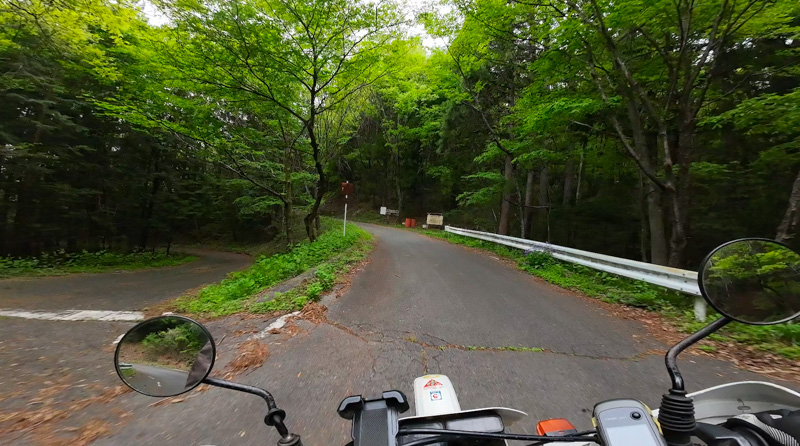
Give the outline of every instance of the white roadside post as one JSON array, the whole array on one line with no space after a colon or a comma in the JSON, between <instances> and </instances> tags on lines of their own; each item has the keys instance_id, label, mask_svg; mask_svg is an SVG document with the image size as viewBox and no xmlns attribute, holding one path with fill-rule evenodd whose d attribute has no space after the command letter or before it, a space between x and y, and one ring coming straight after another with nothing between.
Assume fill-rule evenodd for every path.
<instances>
[{"instance_id":1,"label":"white roadside post","mask_svg":"<svg viewBox=\"0 0 800 446\"><path fill-rule=\"evenodd\" d=\"M348 182L350 181L346 181L341 184L341 192L345 198L344 212L343 229L343 237L346 236L347 210L348 203L347 203L349 195L354 193L354 185Z\"/></svg>"},{"instance_id":2,"label":"white roadside post","mask_svg":"<svg viewBox=\"0 0 800 446\"><path fill-rule=\"evenodd\" d=\"M707 312L707 306L706 302L702 296L696 296L694 302L694 315L696 320L702 322L706 322Z\"/></svg>"}]
</instances>

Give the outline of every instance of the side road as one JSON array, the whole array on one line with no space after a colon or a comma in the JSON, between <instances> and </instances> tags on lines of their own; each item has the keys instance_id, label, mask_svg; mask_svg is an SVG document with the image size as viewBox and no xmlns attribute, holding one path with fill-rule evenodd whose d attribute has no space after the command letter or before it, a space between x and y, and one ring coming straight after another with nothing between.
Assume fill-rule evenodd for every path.
<instances>
[{"instance_id":1,"label":"side road","mask_svg":"<svg viewBox=\"0 0 800 446\"><path fill-rule=\"evenodd\" d=\"M9 309L42 310L85 309L90 310L138 310L171 297L176 297L188 290L206 284L221 281L229 272L245 268L251 261L249 256L236 253L183 248L179 251L195 255L200 259L178 266L114 273L92 274L76 274L64 276L37 278L17 278L0 280L0 308Z\"/></svg>"}]
</instances>

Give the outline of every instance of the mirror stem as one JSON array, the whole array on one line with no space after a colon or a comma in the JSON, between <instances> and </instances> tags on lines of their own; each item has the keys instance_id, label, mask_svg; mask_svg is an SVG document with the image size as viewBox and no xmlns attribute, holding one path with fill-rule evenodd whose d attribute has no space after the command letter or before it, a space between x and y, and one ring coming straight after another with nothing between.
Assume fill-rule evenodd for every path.
<instances>
[{"instance_id":1,"label":"mirror stem","mask_svg":"<svg viewBox=\"0 0 800 446\"><path fill-rule=\"evenodd\" d=\"M672 387L667 394L663 395L660 407L658 418L665 439L670 446L690 446L692 434L696 428L696 424L693 401L691 397L687 396L683 379L677 364L677 356L684 350L732 321L729 317L722 317L681 341L668 350L665 359L666 365L672 381Z\"/></svg>"},{"instance_id":2,"label":"mirror stem","mask_svg":"<svg viewBox=\"0 0 800 446\"><path fill-rule=\"evenodd\" d=\"M202 382L209 385L248 393L259 396L265 400L269 410L264 422L270 426L274 426L282 438L279 442L280 445L293 446L298 446L302 444L299 436L289 432L283 421L285 417L285 412L277 407L273 396L267 391L261 388L237 383L225 380L207 377Z\"/></svg>"},{"instance_id":3,"label":"mirror stem","mask_svg":"<svg viewBox=\"0 0 800 446\"><path fill-rule=\"evenodd\" d=\"M219 379L206 377L202 382L209 385L248 393L262 397L266 402L270 410L278 409L277 408L274 398L270 393L263 389L256 387Z\"/></svg>"},{"instance_id":4,"label":"mirror stem","mask_svg":"<svg viewBox=\"0 0 800 446\"><path fill-rule=\"evenodd\" d=\"M725 316L715 321L693 334L687 337L669 349L665 357L666 364L672 383L672 389L678 391L684 391L684 381L677 365L677 356L688 347L723 327L733 320Z\"/></svg>"}]
</instances>

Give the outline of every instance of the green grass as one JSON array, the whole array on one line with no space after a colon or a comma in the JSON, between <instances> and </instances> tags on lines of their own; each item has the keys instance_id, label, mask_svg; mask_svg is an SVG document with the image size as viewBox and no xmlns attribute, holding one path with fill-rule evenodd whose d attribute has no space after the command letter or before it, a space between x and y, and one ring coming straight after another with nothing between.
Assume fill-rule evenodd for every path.
<instances>
[{"instance_id":1,"label":"green grass","mask_svg":"<svg viewBox=\"0 0 800 446\"><path fill-rule=\"evenodd\" d=\"M335 274L359 256L365 255L368 243L371 238L370 234L349 223L346 237L340 231L340 222L330 219L322 218L322 233L313 244L306 240L294 245L291 250L283 253L259 257L249 269L231 274L220 283L204 287L196 296L180 300L178 304L178 310L212 316L222 316L246 310L256 312L263 312L301 308L308 302L318 299L320 294L335 283ZM249 297L282 281L298 275L314 267L319 267L313 280L301 290L294 290L276 297L270 301L258 304L251 303Z\"/></svg>"},{"instance_id":2,"label":"green grass","mask_svg":"<svg viewBox=\"0 0 800 446\"><path fill-rule=\"evenodd\" d=\"M314 278L302 286L285 293L276 293L273 299L265 302L254 303L248 306L247 310L254 313L266 313L276 311L294 311L301 310L307 303L319 301L323 293L331 289L336 283L339 276L349 270L351 266L364 259L370 250L371 246L371 234L355 226L348 225L348 232L360 232L358 241L350 248L342 254L321 265L315 272Z\"/></svg>"},{"instance_id":3,"label":"green grass","mask_svg":"<svg viewBox=\"0 0 800 446\"><path fill-rule=\"evenodd\" d=\"M502 351L525 352L542 352L546 351L542 348L534 347L510 346L494 347L474 346L466 346L467 351Z\"/></svg>"},{"instance_id":4,"label":"green grass","mask_svg":"<svg viewBox=\"0 0 800 446\"><path fill-rule=\"evenodd\" d=\"M167 255L165 251L144 251L125 254L106 251L67 253L63 250L33 258L22 258L0 257L0 278L17 277L31 277L61 275L76 273L97 273L118 270L131 270L156 267L179 265L196 259L196 257L177 253Z\"/></svg>"},{"instance_id":5,"label":"green grass","mask_svg":"<svg viewBox=\"0 0 800 446\"><path fill-rule=\"evenodd\" d=\"M418 229L417 232L454 243L485 250L515 261L520 269L561 287L574 290L606 302L622 304L659 313L667 316L675 322L680 329L686 332L692 332L704 327L705 323L693 321L693 299L684 294L664 288L598 271L589 268L560 261L546 253L536 252L526 253L520 250L485 241L462 236L438 230L426 230ZM800 324L794 323L766 326L756 326L737 323L732 323L719 332L711 335L710 339L725 342L736 342L753 347L759 350L777 354L790 359L800 359ZM709 320L720 316L709 310Z\"/></svg>"}]
</instances>

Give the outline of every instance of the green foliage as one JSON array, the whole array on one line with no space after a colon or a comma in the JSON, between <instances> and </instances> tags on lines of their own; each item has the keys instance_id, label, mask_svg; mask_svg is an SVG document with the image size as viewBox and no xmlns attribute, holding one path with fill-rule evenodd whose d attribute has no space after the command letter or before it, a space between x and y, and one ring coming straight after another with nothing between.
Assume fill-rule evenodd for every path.
<instances>
[{"instance_id":1,"label":"green foliage","mask_svg":"<svg viewBox=\"0 0 800 446\"><path fill-rule=\"evenodd\" d=\"M171 22L151 27L131 2L10 0L0 13L0 257L0 273L5 275L163 264L158 259L74 258L54 267L40 254L64 247L69 251L126 251L167 244L179 237L198 241L217 237L236 244L295 245L298 226L315 239L315 218L342 180L358 183L357 199L413 216L442 211L447 223L506 233L629 258L656 260L662 250L674 266L692 267L718 243L743 236L773 236L787 208L787 201L800 164L800 57L796 0L732 2L717 0L691 2L583 0L539 3L496 0L457 1L450 12L423 11L417 18L445 46L428 50L396 26L403 18L398 4L327 0L155 1ZM222 314L240 309L248 295L320 263L348 246L326 237L320 244L298 243L291 252L259 259L251 271L236 274L186 304L196 311ZM525 270L602 299L682 315L688 310L680 296L557 261L542 254L489 248L516 259ZM261 308L296 308L319 297L337 272L320 269L312 284ZM793 335L775 331L758 343L783 342Z\"/></svg>"},{"instance_id":2,"label":"green foliage","mask_svg":"<svg viewBox=\"0 0 800 446\"><path fill-rule=\"evenodd\" d=\"M136 251L126 254L105 251L68 253L62 250L52 253L44 253L37 257L27 258L0 257L0 277L37 276L62 275L72 273L91 273L115 270L131 270L145 268L179 265L196 259L195 257L178 253L172 253L168 255L165 251Z\"/></svg>"},{"instance_id":3,"label":"green foliage","mask_svg":"<svg viewBox=\"0 0 800 446\"><path fill-rule=\"evenodd\" d=\"M325 218L323 222L324 231L314 243L306 240L296 244L287 252L258 258L253 266L244 271L232 273L220 283L204 287L194 298L180 302L180 310L217 316L235 313L244 309L248 298L269 287L324 263L332 258L345 252L352 247L369 238L369 233L349 223L346 237L341 235L337 221ZM317 274L318 282L310 284L302 297L287 292L271 301L251 306L251 310L256 312L286 310L303 306L307 301L317 299L322 291L333 284L333 271L321 267Z\"/></svg>"},{"instance_id":4,"label":"green foliage","mask_svg":"<svg viewBox=\"0 0 800 446\"><path fill-rule=\"evenodd\" d=\"M204 345L207 340L207 336L201 328L194 324L181 324L169 329L148 334L141 342L142 346L148 349L154 354L158 354L166 352L188 352L196 354ZM194 356L186 359L195 360Z\"/></svg>"},{"instance_id":5,"label":"green foliage","mask_svg":"<svg viewBox=\"0 0 800 446\"><path fill-rule=\"evenodd\" d=\"M294 311L301 310L307 303L319 301L323 293L331 289L337 282L338 276L349 271L350 267L364 259L371 248L371 235L357 227L353 226L357 231L361 231L359 240L344 252L326 262L316 270L313 278L302 286L285 293L276 293L272 300L247 305L247 311L255 313L269 313L279 311ZM352 229L348 223L348 232Z\"/></svg>"}]
</instances>

